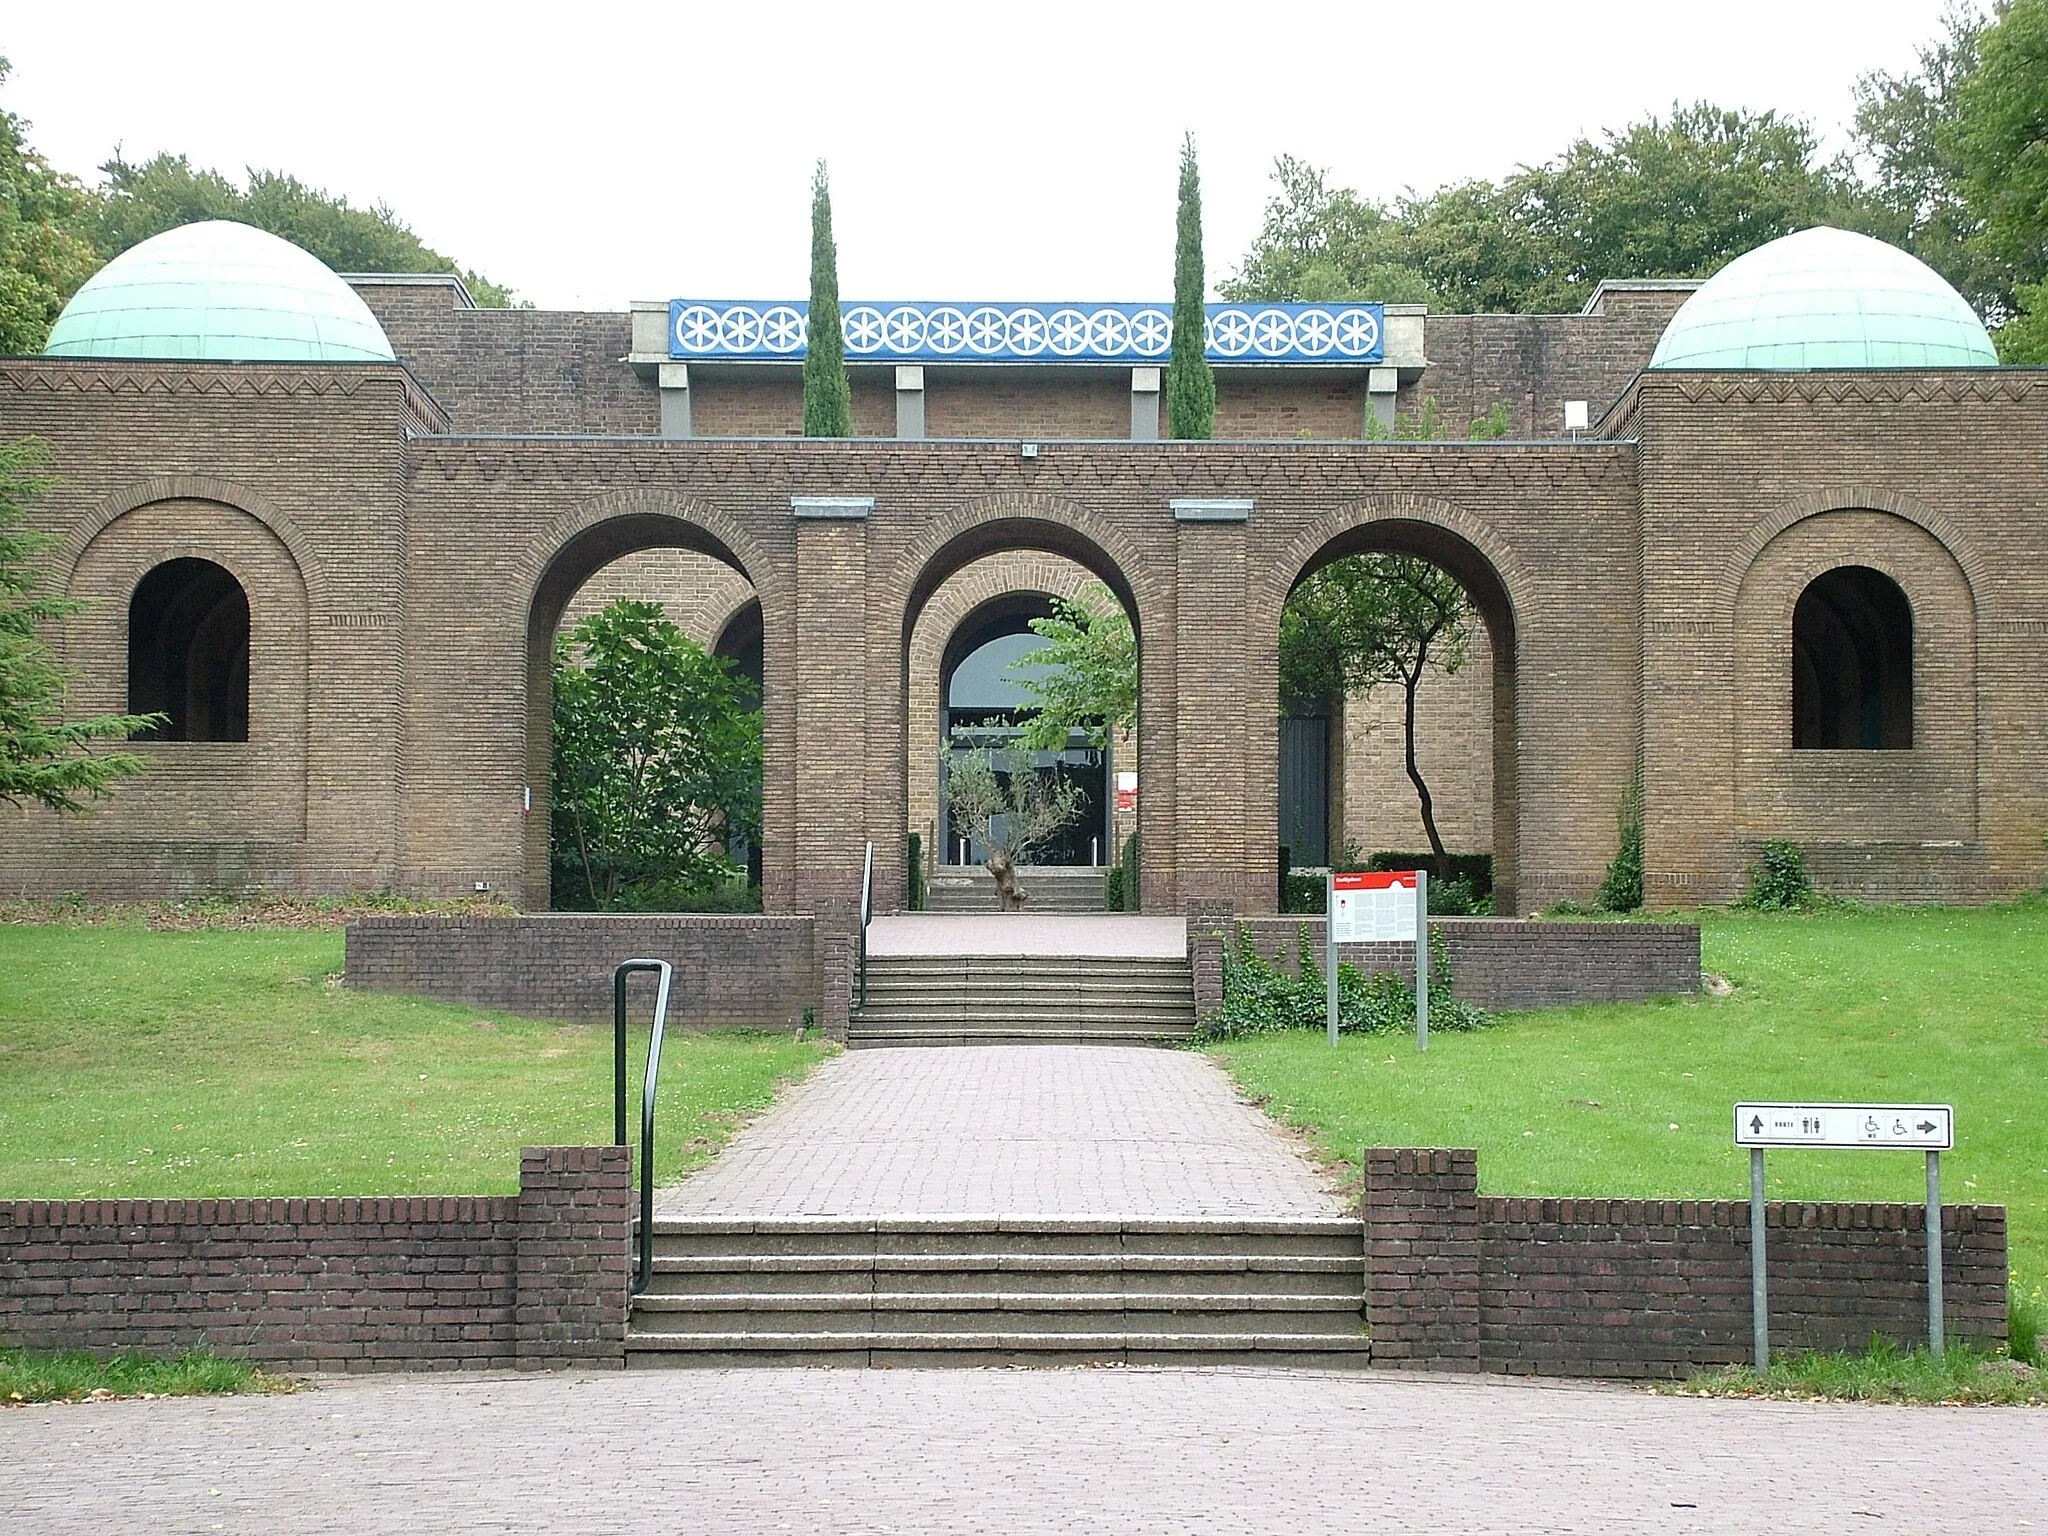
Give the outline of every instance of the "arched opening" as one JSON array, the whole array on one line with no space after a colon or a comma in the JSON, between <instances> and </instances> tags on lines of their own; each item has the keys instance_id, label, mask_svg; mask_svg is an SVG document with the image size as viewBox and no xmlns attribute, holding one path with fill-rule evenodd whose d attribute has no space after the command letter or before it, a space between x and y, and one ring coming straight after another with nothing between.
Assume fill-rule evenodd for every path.
<instances>
[{"instance_id":1,"label":"arched opening","mask_svg":"<svg viewBox=\"0 0 2048 1536\"><path fill-rule=\"evenodd\" d=\"M1036 697L1020 679L1044 674L1031 660L1049 650L1051 642L1033 631L1030 621L1052 617L1055 607L1046 594L1021 592L1006 595L972 613L947 641L939 672L941 774L939 784L940 864L981 864L992 851L975 840L970 829L954 816L947 788L950 766L963 754L988 751L1004 785L1020 767L1047 773L1072 786L1079 800L1075 817L1032 853L1030 863L1042 866L1101 865L1113 835L1110 813L1111 747L1096 745L1081 726L1070 728L1060 749L1029 750L1019 741L1026 721L1037 712Z\"/></svg>"},{"instance_id":2,"label":"arched opening","mask_svg":"<svg viewBox=\"0 0 2048 1536\"><path fill-rule=\"evenodd\" d=\"M1031 625L1070 603L1110 621L1102 634L1119 633L1131 699L1122 725L1069 728L1061 745L1031 752L1028 766L1046 782L1070 786L1078 802L1071 822L1023 861L1031 867L1075 870L1042 899L1066 901L1084 889L1122 909L1137 909L1139 724L1135 704L1143 655L1135 597L1117 562L1071 523L1016 516L976 525L939 549L919 571L908 596L903 622L904 816L927 877L984 861L989 851L963 836L951 794L952 768L965 756L986 750L1000 786L1012 789L1016 738L1038 703L1010 667L1046 647ZM1075 867L1106 869L1105 878L1085 881ZM1132 870L1128 892L1119 866Z\"/></svg>"},{"instance_id":3,"label":"arched opening","mask_svg":"<svg viewBox=\"0 0 2048 1536\"><path fill-rule=\"evenodd\" d=\"M1512 605L1500 575L1479 548L1439 524L1386 517L1366 521L1329 540L1302 565L1282 615L1276 742L1276 830L1283 870L1371 862L1376 854L1432 863L1441 882L1460 879L1483 909L1490 895L1502 911L1514 911L1516 862L1515 627ZM1282 905L1320 910L1318 894L1283 880Z\"/></svg>"},{"instance_id":4,"label":"arched opening","mask_svg":"<svg viewBox=\"0 0 2048 1536\"><path fill-rule=\"evenodd\" d=\"M551 905L608 905L645 910L743 910L763 907L765 830L757 832L767 811L760 785L774 769L766 760L776 749L762 724L777 700L768 676L760 599L743 564L722 542L694 523L659 513L632 513L613 518L579 534L559 552L537 585L529 620L529 813L525 862L529 890L548 890ZM763 768L733 816L693 800L675 823L696 828L684 845L667 849L678 874L667 879L654 856L615 892L594 899L582 849L564 823L574 786L554 782L568 768L558 737L573 699L556 709L557 646L568 641L569 665L590 665L588 647L572 638L580 628L620 613L619 603L658 606L658 623L680 631L678 655L697 659L664 669L671 685L688 691L692 709L716 707L721 721L750 716ZM706 657L725 661L726 685L702 671ZM668 730L686 729L695 715L683 708L668 717ZM730 782L730 774L698 775L700 781ZM730 745L730 732L721 725L718 738ZM709 862L725 874L706 875Z\"/></svg>"},{"instance_id":5,"label":"arched opening","mask_svg":"<svg viewBox=\"0 0 2048 1536\"><path fill-rule=\"evenodd\" d=\"M213 561L190 557L170 560L151 569L136 588L129 604L128 649L128 712L135 714L163 714L167 722L138 739L199 742L246 742L249 737L250 611L246 592L233 574Z\"/></svg>"},{"instance_id":6,"label":"arched opening","mask_svg":"<svg viewBox=\"0 0 2048 1536\"><path fill-rule=\"evenodd\" d=\"M1872 568L1852 565L1826 571L1808 584L1796 603L1793 620L1793 746L1795 750L1907 750L1913 746L1913 616L1909 600L1894 579Z\"/></svg>"}]
</instances>

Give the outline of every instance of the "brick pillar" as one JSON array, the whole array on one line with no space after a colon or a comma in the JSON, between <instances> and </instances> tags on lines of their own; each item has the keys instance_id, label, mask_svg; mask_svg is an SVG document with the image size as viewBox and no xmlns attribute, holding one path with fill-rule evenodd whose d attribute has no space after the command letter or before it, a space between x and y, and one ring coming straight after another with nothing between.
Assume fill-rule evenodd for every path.
<instances>
[{"instance_id":1,"label":"brick pillar","mask_svg":"<svg viewBox=\"0 0 2048 1536\"><path fill-rule=\"evenodd\" d=\"M794 909L817 916L823 931L853 925L858 913L869 778L869 753L878 741L868 716L869 700L867 515L873 498L853 496L791 497L796 551L794 691L793 817ZM900 827L895 842L878 841L877 858L900 857Z\"/></svg>"},{"instance_id":2,"label":"brick pillar","mask_svg":"<svg viewBox=\"0 0 2048 1536\"><path fill-rule=\"evenodd\" d=\"M1366 1150L1364 1207L1367 1255L1367 1313L1374 1361L1428 1369L1478 1370L1480 1275L1476 1150L1425 1150L1376 1148Z\"/></svg>"},{"instance_id":3,"label":"brick pillar","mask_svg":"<svg viewBox=\"0 0 2048 1536\"><path fill-rule=\"evenodd\" d=\"M1175 652L1178 668L1172 791L1175 808L1177 898L1181 911L1206 918L1271 909L1277 882L1277 851L1262 823L1257 847L1247 842L1251 812L1247 762L1252 753L1272 754L1275 707L1270 697L1254 701L1249 690L1249 661L1240 642L1250 573L1248 538L1252 502L1240 499L1176 499L1171 503L1175 521L1177 578Z\"/></svg>"},{"instance_id":4,"label":"brick pillar","mask_svg":"<svg viewBox=\"0 0 2048 1536\"><path fill-rule=\"evenodd\" d=\"M820 932L819 939L823 988L823 1007L819 1022L829 1039L844 1041L849 1031L854 975L854 934L846 931Z\"/></svg>"},{"instance_id":5,"label":"brick pillar","mask_svg":"<svg viewBox=\"0 0 2048 1536\"><path fill-rule=\"evenodd\" d=\"M1196 1017L1200 1019L1221 1006L1223 999L1223 953L1224 939L1221 932L1191 932L1189 938L1189 953Z\"/></svg>"},{"instance_id":6,"label":"brick pillar","mask_svg":"<svg viewBox=\"0 0 2048 1536\"><path fill-rule=\"evenodd\" d=\"M627 1316L632 1191L629 1149L623 1146L526 1148L522 1150L516 1269L515 1333L517 1362L521 1368L623 1367Z\"/></svg>"}]
</instances>

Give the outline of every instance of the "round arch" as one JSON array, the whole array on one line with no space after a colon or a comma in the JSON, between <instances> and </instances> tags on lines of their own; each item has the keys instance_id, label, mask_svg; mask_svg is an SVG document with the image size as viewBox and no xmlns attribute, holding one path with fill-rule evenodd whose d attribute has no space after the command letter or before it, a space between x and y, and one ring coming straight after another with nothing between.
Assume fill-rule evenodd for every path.
<instances>
[{"instance_id":1,"label":"round arch","mask_svg":"<svg viewBox=\"0 0 2048 1536\"><path fill-rule=\"evenodd\" d=\"M1400 553L1426 560L1458 580L1479 615L1491 652L1491 809L1494 880L1498 910L1515 911L1519 845L1516 674L1518 615L1526 605L1528 575L1486 522L1462 507L1436 498L1404 493L1364 498L1319 517L1287 543L1262 574L1258 602L1249 606L1247 617L1254 697L1278 697L1279 615L1290 593L1310 574L1335 560L1366 553ZM1278 746L1262 779L1261 802L1277 846L1281 827Z\"/></svg>"},{"instance_id":2,"label":"round arch","mask_svg":"<svg viewBox=\"0 0 2048 1536\"><path fill-rule=\"evenodd\" d=\"M517 589L527 594L525 761L531 813L525 819L521 869L528 894L549 891L549 805L554 637L574 594L601 569L628 555L651 549L683 549L711 557L737 571L754 589L762 659L760 686L764 714L763 881L771 911L785 874L788 797L777 790L778 768L790 748L788 711L781 684L785 644L777 625L783 614L781 574L732 519L697 499L633 492L605 496L572 510L552 524L516 567ZM728 631L739 615L726 618Z\"/></svg>"}]
</instances>

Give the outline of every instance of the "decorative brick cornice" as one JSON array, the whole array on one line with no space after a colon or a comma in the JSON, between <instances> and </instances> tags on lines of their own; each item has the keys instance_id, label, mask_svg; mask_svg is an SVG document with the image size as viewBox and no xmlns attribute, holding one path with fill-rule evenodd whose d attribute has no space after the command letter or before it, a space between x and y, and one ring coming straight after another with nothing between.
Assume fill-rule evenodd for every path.
<instances>
[{"instance_id":1,"label":"decorative brick cornice","mask_svg":"<svg viewBox=\"0 0 2048 1536\"><path fill-rule=\"evenodd\" d=\"M2048 369L1972 368L1927 371L1882 369L1797 372L1669 372L1644 375L1642 394L1669 392L1687 404L1751 404L1818 403L1965 405L2001 401L2016 403L2048 394Z\"/></svg>"},{"instance_id":2,"label":"decorative brick cornice","mask_svg":"<svg viewBox=\"0 0 2048 1536\"><path fill-rule=\"evenodd\" d=\"M20 393L192 396L224 398L356 398L367 386L398 382L414 424L445 431L449 416L402 364L237 363L190 360L23 358L0 360L0 381Z\"/></svg>"}]
</instances>

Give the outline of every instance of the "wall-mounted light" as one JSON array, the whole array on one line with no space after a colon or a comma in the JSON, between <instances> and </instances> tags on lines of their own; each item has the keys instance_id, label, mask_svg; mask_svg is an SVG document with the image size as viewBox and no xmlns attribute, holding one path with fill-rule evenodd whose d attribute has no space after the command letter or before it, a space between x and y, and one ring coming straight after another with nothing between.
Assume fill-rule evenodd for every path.
<instances>
[{"instance_id":1,"label":"wall-mounted light","mask_svg":"<svg viewBox=\"0 0 2048 1536\"><path fill-rule=\"evenodd\" d=\"M1022 442L1020 446L1020 457L1024 459L1034 459L1038 457L1039 451L1039 445L1034 442Z\"/></svg>"},{"instance_id":2,"label":"wall-mounted light","mask_svg":"<svg viewBox=\"0 0 2048 1536\"><path fill-rule=\"evenodd\" d=\"M473 888L476 894L488 894L492 889L490 881L481 880L473 882Z\"/></svg>"}]
</instances>

